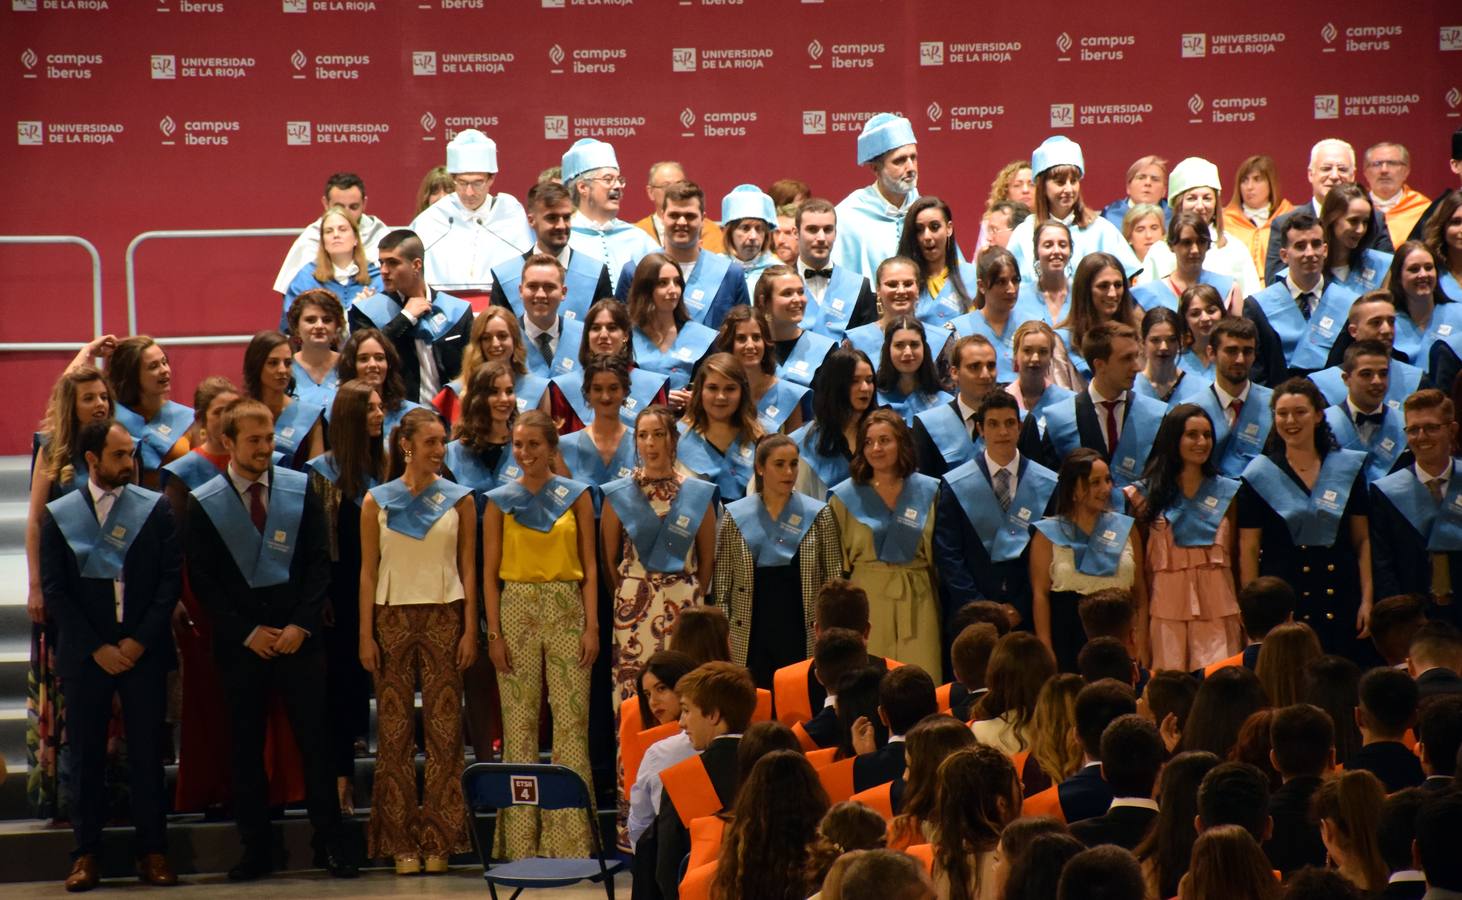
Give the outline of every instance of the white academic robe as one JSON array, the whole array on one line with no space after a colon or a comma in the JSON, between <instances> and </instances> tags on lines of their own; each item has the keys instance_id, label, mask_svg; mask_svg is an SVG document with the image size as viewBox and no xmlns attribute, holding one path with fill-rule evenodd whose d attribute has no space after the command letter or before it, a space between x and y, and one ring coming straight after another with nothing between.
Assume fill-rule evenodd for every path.
<instances>
[{"instance_id":1,"label":"white academic robe","mask_svg":"<svg viewBox=\"0 0 1462 900\"><path fill-rule=\"evenodd\" d=\"M883 260L896 255L905 213L918 196L917 189L906 195L903 205L895 211L874 184L848 194L836 207L837 235L831 257L833 265L847 267L874 281L877 268Z\"/></svg>"},{"instance_id":2,"label":"white academic robe","mask_svg":"<svg viewBox=\"0 0 1462 900\"><path fill-rule=\"evenodd\" d=\"M1206 254L1202 269L1232 278L1238 286L1241 297L1248 297L1263 290L1263 285L1249 249L1240 241L1230 238L1225 246L1220 247L1215 243ZM1163 240L1150 247L1144 263L1144 270L1136 279L1139 284L1164 278L1176 270L1178 262L1172 251Z\"/></svg>"},{"instance_id":3,"label":"white academic robe","mask_svg":"<svg viewBox=\"0 0 1462 900\"><path fill-rule=\"evenodd\" d=\"M590 220L580 212L575 212L571 220L570 247L606 262L613 287L617 287L621 271L626 263L637 264L644 256L659 249L653 238L636 226L617 218L601 225Z\"/></svg>"},{"instance_id":4,"label":"white academic robe","mask_svg":"<svg viewBox=\"0 0 1462 900\"><path fill-rule=\"evenodd\" d=\"M305 265L316 263L320 240L319 236L321 221L317 219L302 231L291 246L277 275L273 287L276 293L285 294L294 278ZM378 242L391 230L382 220L368 214L362 214L359 224L362 242L369 263L378 263Z\"/></svg>"},{"instance_id":5,"label":"white academic robe","mask_svg":"<svg viewBox=\"0 0 1462 900\"><path fill-rule=\"evenodd\" d=\"M459 288L486 290L493 284L492 267L515 256L520 257L534 247L535 237L528 224L525 211L517 199L506 193L494 194L475 211L466 210L456 193L445 196L419 215L411 225L425 247L425 279L434 287L444 290Z\"/></svg>"}]
</instances>

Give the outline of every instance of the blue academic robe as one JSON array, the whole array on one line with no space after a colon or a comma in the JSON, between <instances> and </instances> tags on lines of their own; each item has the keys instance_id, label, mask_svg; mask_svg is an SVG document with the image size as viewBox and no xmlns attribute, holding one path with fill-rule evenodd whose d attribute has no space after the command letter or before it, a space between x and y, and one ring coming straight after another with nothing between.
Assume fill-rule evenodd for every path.
<instances>
[{"instance_id":1,"label":"blue academic robe","mask_svg":"<svg viewBox=\"0 0 1462 900\"><path fill-rule=\"evenodd\" d=\"M1260 454L1272 427L1273 419L1269 404L1273 389L1251 382L1249 393L1234 427L1230 427L1212 384L1189 399L1207 412L1214 428L1214 445L1211 456L1222 475L1238 478L1251 460Z\"/></svg>"},{"instance_id":2,"label":"blue academic robe","mask_svg":"<svg viewBox=\"0 0 1462 900\"><path fill-rule=\"evenodd\" d=\"M572 251L569 255L569 262L565 274L565 295L558 312L565 319L583 320L589 308L598 299L597 292L606 266L601 260L586 252ZM516 317L522 319L525 313L519 290L526 258L512 257L492 267L495 297L499 294L506 300Z\"/></svg>"},{"instance_id":3,"label":"blue academic robe","mask_svg":"<svg viewBox=\"0 0 1462 900\"><path fill-rule=\"evenodd\" d=\"M1388 474L1406 447L1403 415L1399 410L1393 409L1383 403L1381 409L1384 418L1380 427L1373 429L1370 440L1362 441L1354 422L1350 417L1348 406L1343 404L1326 408L1325 418L1340 449L1360 451L1366 453L1365 470L1365 480L1372 483Z\"/></svg>"},{"instance_id":4,"label":"blue academic robe","mask_svg":"<svg viewBox=\"0 0 1462 900\"><path fill-rule=\"evenodd\" d=\"M325 289L335 295L347 312L355 301L368 289L376 293L383 293L385 289L377 263L368 263L367 274L370 280L368 285L358 283L353 278L344 285L332 278L324 281L317 280L314 276L315 262L310 262L300 269L290 283L284 295L279 328L280 332L288 334L288 312L296 297L304 291L314 289Z\"/></svg>"},{"instance_id":5,"label":"blue academic robe","mask_svg":"<svg viewBox=\"0 0 1462 900\"><path fill-rule=\"evenodd\" d=\"M1073 279L1076 267L1085 256L1095 252L1108 252L1118 259L1128 277L1134 277L1142 271L1143 266L1117 227L1099 216L1085 228L1071 225L1072 239L1072 255L1067 264L1067 279ZM1023 280L1034 284L1037 280L1036 259L1033 243L1035 216L1030 216L1014 229L1007 246L1015 258Z\"/></svg>"},{"instance_id":6,"label":"blue academic robe","mask_svg":"<svg viewBox=\"0 0 1462 900\"><path fill-rule=\"evenodd\" d=\"M835 340L841 340L846 332L860 296L869 280L858 271L846 266L832 266L833 272L821 299L815 299L810 291L806 292L807 304L802 325L805 330L813 331Z\"/></svg>"},{"instance_id":7,"label":"blue academic robe","mask_svg":"<svg viewBox=\"0 0 1462 900\"><path fill-rule=\"evenodd\" d=\"M937 296L931 296L927 286L921 292L915 308L915 316L931 331L938 329L951 329L953 322L966 314L954 282L955 277L959 278L965 287L967 296L973 300L978 291L976 267L960 260L956 266L957 272L950 272Z\"/></svg>"},{"instance_id":8,"label":"blue academic robe","mask_svg":"<svg viewBox=\"0 0 1462 900\"><path fill-rule=\"evenodd\" d=\"M1134 300L1145 312L1157 306L1162 306L1176 312L1179 306L1179 296L1175 294L1167 279L1163 278L1138 285L1130 290ZM1235 283L1232 277L1205 270L1200 271L1199 283L1214 287L1221 299L1226 300Z\"/></svg>"},{"instance_id":9,"label":"blue academic robe","mask_svg":"<svg viewBox=\"0 0 1462 900\"><path fill-rule=\"evenodd\" d=\"M1418 389L1424 373L1419 367L1393 359L1390 363L1390 373L1385 403L1393 409L1399 411L1406 398ZM1309 376L1331 405L1343 404L1348 394L1339 365L1315 373Z\"/></svg>"},{"instance_id":10,"label":"blue academic robe","mask_svg":"<svg viewBox=\"0 0 1462 900\"><path fill-rule=\"evenodd\" d=\"M682 301L691 320L716 330L732 306L750 302L743 270L740 264L723 255L702 251L686 282ZM617 299L626 303L635 267L627 262L621 270L615 293Z\"/></svg>"},{"instance_id":11,"label":"blue academic robe","mask_svg":"<svg viewBox=\"0 0 1462 900\"><path fill-rule=\"evenodd\" d=\"M896 254L906 212L918 195L916 189L905 196L903 204L895 210L874 185L869 185L847 195L836 207L837 233L832 253L832 261L835 266L846 266L873 281L879 263Z\"/></svg>"},{"instance_id":12,"label":"blue academic robe","mask_svg":"<svg viewBox=\"0 0 1462 900\"><path fill-rule=\"evenodd\" d=\"M615 218L602 226L591 221L581 213L576 212L572 218L569 245L576 252L583 252L604 262L616 290L623 270L627 265L632 268L645 256L657 250L654 239L633 224Z\"/></svg>"}]
</instances>

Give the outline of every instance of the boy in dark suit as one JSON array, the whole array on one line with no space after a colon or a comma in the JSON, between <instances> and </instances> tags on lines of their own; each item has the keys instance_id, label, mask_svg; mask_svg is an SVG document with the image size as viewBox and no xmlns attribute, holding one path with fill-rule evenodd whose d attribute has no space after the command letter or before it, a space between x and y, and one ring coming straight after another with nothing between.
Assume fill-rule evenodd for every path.
<instances>
[{"instance_id":1,"label":"boy in dark suit","mask_svg":"<svg viewBox=\"0 0 1462 900\"><path fill-rule=\"evenodd\" d=\"M1384 900L1420 900L1426 892L1425 875L1415 867L1413 848L1416 835L1416 819L1421 807L1429 795L1421 790L1407 789L1389 795L1381 808L1377 829L1378 847L1389 872L1388 884L1379 896Z\"/></svg>"},{"instance_id":2,"label":"boy in dark suit","mask_svg":"<svg viewBox=\"0 0 1462 900\"><path fill-rule=\"evenodd\" d=\"M1363 744L1345 763L1346 770L1369 770L1382 781L1388 793L1420 785L1425 778L1418 758L1401 740L1414 722L1419 698L1417 684L1405 673L1397 669L1379 668L1366 672L1359 683L1359 703L1355 711L1356 724L1362 736Z\"/></svg>"},{"instance_id":3,"label":"boy in dark suit","mask_svg":"<svg viewBox=\"0 0 1462 900\"><path fill-rule=\"evenodd\" d=\"M1454 786L1458 759L1462 754L1462 714L1462 694L1432 698L1422 706L1416 727L1417 749L1426 778L1421 788L1428 791L1446 791Z\"/></svg>"},{"instance_id":4,"label":"boy in dark suit","mask_svg":"<svg viewBox=\"0 0 1462 900\"><path fill-rule=\"evenodd\" d=\"M1113 844L1132 851L1144 838L1157 818L1158 805L1152 798L1154 784L1165 759L1166 751L1156 726L1140 716L1133 714L1120 717L1107 726L1101 737L1101 773L1111 790L1114 799L1105 815L1073 823L1071 833L1089 847L1105 844Z\"/></svg>"},{"instance_id":5,"label":"boy in dark suit","mask_svg":"<svg viewBox=\"0 0 1462 900\"><path fill-rule=\"evenodd\" d=\"M1130 685L1109 679L1085 686L1078 694L1075 704L1076 736L1084 751L1083 767L1060 784L1027 798L1022 808L1022 816L1052 815L1071 823L1104 815L1110 807L1113 797L1111 786L1101 776L1101 737L1108 725L1121 716L1136 713L1136 702Z\"/></svg>"},{"instance_id":6,"label":"boy in dark suit","mask_svg":"<svg viewBox=\"0 0 1462 900\"><path fill-rule=\"evenodd\" d=\"M1324 777L1334 766L1334 727L1328 714L1313 705L1299 704L1277 710L1271 722L1271 761L1284 782L1268 801L1268 811L1273 823L1272 836L1264 835L1264 848L1273 866L1286 875L1306 866L1324 866L1328 855L1317 826L1309 817L1310 800Z\"/></svg>"}]
</instances>

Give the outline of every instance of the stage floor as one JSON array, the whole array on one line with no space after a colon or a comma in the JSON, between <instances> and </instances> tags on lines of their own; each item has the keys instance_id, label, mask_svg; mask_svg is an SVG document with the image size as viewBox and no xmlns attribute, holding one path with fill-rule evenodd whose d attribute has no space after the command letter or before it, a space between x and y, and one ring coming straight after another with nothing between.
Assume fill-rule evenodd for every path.
<instances>
[{"instance_id":1,"label":"stage floor","mask_svg":"<svg viewBox=\"0 0 1462 900\"><path fill-rule=\"evenodd\" d=\"M372 870L353 880L336 880L320 872L281 875L246 884L233 884L222 875L188 876L175 888L152 888L140 884L134 879L105 880L91 895L100 898L123 895L139 900L276 900L281 897L306 898L388 897L402 899L454 896L490 897L479 870L462 867L442 876L397 877L388 870ZM3 886L5 900L52 900L65 895L60 880L45 882L10 883ZM551 897L560 900L593 900L605 897L603 885L585 884L577 887L526 891L523 898ZM629 898L630 880L627 873L615 878L616 897ZM500 897L506 898L512 891L500 889Z\"/></svg>"}]
</instances>

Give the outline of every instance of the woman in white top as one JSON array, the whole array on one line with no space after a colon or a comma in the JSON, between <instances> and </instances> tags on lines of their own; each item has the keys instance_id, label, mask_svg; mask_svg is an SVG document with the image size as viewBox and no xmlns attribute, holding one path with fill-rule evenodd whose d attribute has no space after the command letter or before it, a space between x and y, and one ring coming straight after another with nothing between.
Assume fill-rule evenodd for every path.
<instances>
[{"instance_id":1,"label":"woman in white top","mask_svg":"<svg viewBox=\"0 0 1462 900\"><path fill-rule=\"evenodd\" d=\"M1226 276L1234 282L1240 297L1247 297L1261 290L1263 285L1248 246L1241 241L1229 239L1224 232L1225 216L1218 197L1221 187L1218 170L1210 161L1196 157L1189 157L1180 162L1169 175L1169 204L1173 216L1186 212L1194 213L1208 225L1212 241L1202 263L1203 270ZM1158 242L1151 247L1144 262L1144 270L1138 278L1139 283L1160 280L1172 274L1178 267L1178 259L1168 243Z\"/></svg>"},{"instance_id":2,"label":"woman in white top","mask_svg":"<svg viewBox=\"0 0 1462 900\"><path fill-rule=\"evenodd\" d=\"M971 730L979 743L993 747L1010 756L1033 750L1033 729L1038 702L1043 685L1057 674L1055 657L1043 642L1029 631L1012 631L1000 639L992 651L987 667L986 682L987 690L971 710Z\"/></svg>"},{"instance_id":3,"label":"woman in white top","mask_svg":"<svg viewBox=\"0 0 1462 900\"><path fill-rule=\"evenodd\" d=\"M449 855L470 849L467 815L459 779L464 763L461 711L463 699L462 673L477 657L476 509L471 490L437 476L445 454L445 432L435 412L417 408L406 413L389 440L393 480L367 491L361 511L360 661L376 678L378 745L369 833L369 856L394 857L397 874L416 874L424 858L428 873L446 872ZM425 793L418 805L414 759L415 690L420 682L426 749Z\"/></svg>"}]
</instances>

